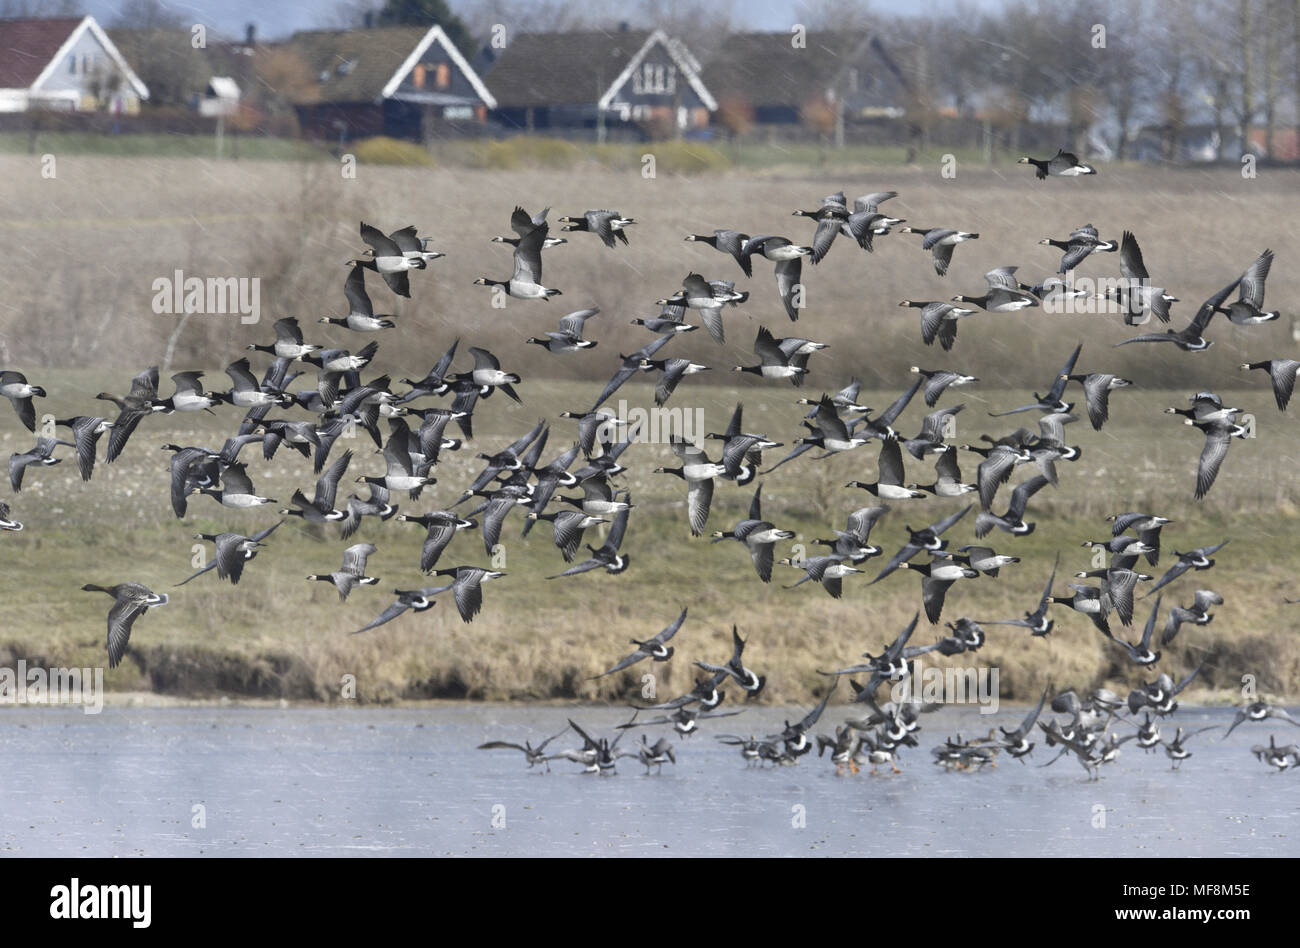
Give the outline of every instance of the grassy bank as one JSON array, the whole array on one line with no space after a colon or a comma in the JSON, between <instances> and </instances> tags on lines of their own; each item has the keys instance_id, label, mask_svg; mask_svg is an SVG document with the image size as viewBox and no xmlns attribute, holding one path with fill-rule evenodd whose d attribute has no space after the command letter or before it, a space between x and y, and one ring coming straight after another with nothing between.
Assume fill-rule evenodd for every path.
<instances>
[{"instance_id":1,"label":"grassy bank","mask_svg":"<svg viewBox=\"0 0 1300 948\"><path fill-rule=\"evenodd\" d=\"M343 309L343 264L361 250L356 221L420 226L448 256L412 278L413 300L399 300L371 281L377 311L396 313L402 329L382 335L373 374L421 376L454 338L489 348L522 376L523 407L497 396L475 413L476 441L441 464L438 484L405 513L447 506L476 472L475 452L500 449L544 416L553 420L548 457L562 452L574 435L559 411L586 409L618 360L650 338L631 324L694 268L713 278L738 278L752 300L726 314L727 344L718 347L701 332L673 342L670 352L714 366L710 386L689 378L669 404L703 412L707 430L722 429L736 399L746 402L746 427L788 442L801 433L795 389L730 373L749 353L758 325L830 343L813 360L807 394L836 389L858 374L878 410L911 382L908 364L968 370L982 382L944 397L969 406L957 419L960 442L1034 422L1031 414L995 421L986 416L1044 390L1076 340L1086 343L1078 369L1121 373L1139 384L1112 397L1112 421L1098 434L1082 422L1066 430L1085 452L1031 507L1039 532L1020 541L995 533L993 546L1025 557L1019 567L953 588L944 617L1009 618L1033 606L1058 551L1063 581L1094 564L1081 543L1107 535L1107 514L1146 509L1172 518L1166 549L1188 549L1232 537L1214 572L1186 576L1168 591L1165 608L1207 585L1229 600L1209 628L1185 628L1161 666L1176 672L1209 655L1205 684L1225 695L1250 673L1270 692L1300 697L1300 650L1282 596L1296 597L1293 533L1300 515L1295 419L1277 412L1262 374L1243 375L1236 363L1294 353L1289 304L1300 296L1293 254L1300 176L1269 169L1250 182L1231 170L1109 169L1095 180L1035 182L1026 169L959 166L957 180L940 177L938 166L875 165L820 172L801 153L792 172L679 174L662 162L654 179L628 167L412 168L361 164L351 179L331 162L121 158L60 153L55 179L42 178L37 158L0 154L0 246L11 266L0 318L0 367L19 367L51 393L39 408L60 417L106 409L95 392L124 393L132 375L149 365L207 370L209 385L224 387L223 366L271 336L271 320L295 314L312 341L355 348L368 340L314 321ZM338 532L286 523L236 588L205 575L138 624L127 661L106 677L112 689L337 700L343 675L355 675L361 700L625 696L649 670L667 691L689 686L695 659L725 659L733 620L753 639L745 661L770 675L770 700L801 702L827 684L816 672L888 643L919 606L919 580L903 573L875 586L852 577L840 603L783 571L763 587L740 546L688 537L682 482L647 472L673 460L665 445L638 445L630 454L637 507L626 546L635 563L628 573L545 580L563 566L545 525L521 541L521 514L512 514L505 533L506 578L487 587L485 613L466 627L447 603L362 636L348 635L385 609L391 590L429 584L416 569L422 534L414 525L366 523L358 539L376 542L378 587L359 589L341 606L332 589L302 578L339 567ZM22 494L0 491L29 529L0 539L0 665L17 658L80 665L102 662L106 598L77 591L83 583L136 579L162 591L189 575L194 532L260 530L273 514L233 514L200 497L183 523L167 507L167 442L218 446L236 425L231 413L145 420L123 458L83 486L71 461L29 474ZM1065 234L1088 219L1108 237L1136 229L1152 276L1178 296L1174 326L1267 245L1279 252L1267 289L1283 320L1248 330L1215 320L1212 350L1191 356L1162 347L1112 346L1131 334L1112 317L983 314L964 321L951 354L921 345L915 314L897 301L981 293L983 271L1012 262L1033 282L1055 269L1059 255L1035 241ZM790 215L840 187L851 195L889 187L901 192L889 209L919 226L954 225L983 234L958 250L949 277L938 279L915 236L882 236L871 256L840 240L820 266L803 268L809 304L796 325L786 319L765 261L747 284L732 260L681 237L725 226L810 240L813 226ZM494 307L474 277L509 274L511 255L488 238L504 230L516 202L560 216L610 206L636 217L630 247L608 250L584 233L547 254L545 281L565 291L558 301ZM1085 618L1057 608L1058 629L1047 642L996 627L979 661L1000 667L1007 700L1033 699L1048 680L1080 687L1137 680ZM875 447L818 465L804 458L764 479L765 515L805 540L827 535L870 496L841 487L850 479L874 480ZM1256 415L1258 438L1234 443L1214 491L1200 504L1190 498L1202 437L1160 411L1207 387ZM152 313L153 279L185 275L258 277L262 321L250 326L231 316L173 317ZM673 663L592 682L638 638L662 629L684 604L692 609ZM601 306L587 330L597 349L560 360L524 343L573 308ZM255 487L282 501L314 479L287 450L269 464L248 452ZM942 518L955 501L900 503L874 537L892 553L912 526ZM724 529L745 514L751 491L720 485L709 529ZM0 457L31 448L32 438L0 405ZM487 564L480 536L459 535L442 562ZM350 477L383 469L370 441L357 441ZM635 379L613 400L648 405L650 386ZM897 427L913 434L925 410L918 399ZM1114 272L1113 254L1083 264L1089 276ZM933 469L909 463L909 477L928 483ZM972 541L973 523L954 529L955 546Z\"/></svg>"},{"instance_id":2,"label":"grassy bank","mask_svg":"<svg viewBox=\"0 0 1300 948\"><path fill-rule=\"evenodd\" d=\"M883 559L869 562L867 577L851 577L839 602L811 584L786 590L801 574L779 566L769 587L759 582L742 547L688 536L681 481L648 471L673 459L666 445L644 444L630 449L633 472L625 476L636 506L624 548L634 565L619 577L596 573L548 582L564 565L544 524L521 540L522 514L511 514L503 537L505 578L486 586L484 614L467 626L449 600L360 636L349 635L387 607L392 589L435 584L417 571L423 531L413 525L366 521L357 539L380 547L368 567L381 585L357 589L343 605L331 587L302 578L337 568L341 549L336 528L285 523L235 588L209 574L178 590L171 587L190 574L194 532L256 531L274 521L274 512L229 512L203 496L193 500L185 522L175 520L166 503L166 441L216 445L232 422L225 417L149 419L138 429L124 457L83 486L70 462L30 474L14 508L28 529L0 537L0 600L13 617L0 637L0 666L22 659L60 665L102 665L106 597L79 592L79 585L135 579L175 599L138 622L126 662L105 676L111 690L337 701L344 675L355 675L359 700L564 698L612 699L637 693L642 673L653 672L662 691L689 688L696 660L723 661L734 621L751 641L745 662L770 676L768 700L799 703L827 686L818 669L847 664L887 643L920 606L919 578L904 572L868 588ZM1184 393L1128 391L1114 396L1111 422L1101 434L1078 424L1068 430L1084 458L1061 466L1061 487L1038 494L1030 510L1039 527L1030 538L991 537L994 548L1024 558L1000 577L960 583L949 594L944 620L1010 618L1033 606L1059 551L1061 593L1074 571L1094 568L1083 541L1109 536L1105 515L1128 509L1157 510L1172 518L1159 573L1173 561L1170 552L1234 538L1211 573L1190 574L1165 591L1165 605L1189 604L1195 588L1211 587L1228 599L1208 628L1185 627L1160 666L1174 673L1209 657L1201 698L1231 695L1248 673L1270 694L1300 695L1300 644L1292 631L1295 559L1287 538L1297 525L1294 435L1261 416L1260 438L1234 444L1218 483L1205 503L1190 500L1200 438L1159 411ZM1083 617L1056 606L1057 629L1048 640L1031 640L1023 629L993 627L977 664L999 667L1004 699L1029 701L1045 684L1125 687L1144 678ZM764 480L764 514L806 545L837 527L869 495L842 487L851 478L874 479L874 448L819 463L800 458ZM477 414L474 448L445 456L437 484L418 502L398 499L403 512L446 507L478 468L473 453L498 449L538 419L590 398L588 385L524 382L522 407L494 397ZM691 610L669 666L640 664L623 674L590 681L640 639L669 623L683 604ZM786 385L746 397L746 427L789 442L801 413ZM912 526L940 519L959 502L934 499L895 504L872 538L892 554ZM270 463L246 454L257 491L285 501L296 485L311 493L308 469L283 452ZM958 417L960 441L1003 430L983 412L1019 403L1024 391L961 391L968 410ZM57 415L85 408L88 394L114 385L102 374L55 372L44 379ZM708 431L723 426L734 397L726 390L690 382L673 397L703 412ZM708 529L725 529L744 516L752 491L720 484ZM489 563L477 531L458 535L439 565ZM341 492L361 473L380 473L383 462L363 435ZM570 444L569 422L554 423L547 457ZM28 435L5 431L0 453L27 448ZM644 404L650 387L635 381L625 388L630 405ZM973 541L973 521L950 531L954 547ZM1225 392L1235 404L1258 405L1262 392ZM922 621L915 640L931 641L944 630ZM924 410L918 401L900 425L910 433ZM933 472L909 461L908 475L925 482ZM872 392L865 401L883 406L895 393ZM1151 602L1138 605L1136 638Z\"/></svg>"}]
</instances>

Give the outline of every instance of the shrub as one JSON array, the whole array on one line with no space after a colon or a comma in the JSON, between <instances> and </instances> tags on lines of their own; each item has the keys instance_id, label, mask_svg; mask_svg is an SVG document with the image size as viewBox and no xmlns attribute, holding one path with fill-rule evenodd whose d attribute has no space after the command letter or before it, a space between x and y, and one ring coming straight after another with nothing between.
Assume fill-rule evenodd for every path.
<instances>
[{"instance_id":1,"label":"shrub","mask_svg":"<svg viewBox=\"0 0 1300 948\"><path fill-rule=\"evenodd\" d=\"M377 136L357 141L351 149L360 163L367 164L412 166L417 167L434 167L435 161L424 147L415 143L382 136Z\"/></svg>"}]
</instances>

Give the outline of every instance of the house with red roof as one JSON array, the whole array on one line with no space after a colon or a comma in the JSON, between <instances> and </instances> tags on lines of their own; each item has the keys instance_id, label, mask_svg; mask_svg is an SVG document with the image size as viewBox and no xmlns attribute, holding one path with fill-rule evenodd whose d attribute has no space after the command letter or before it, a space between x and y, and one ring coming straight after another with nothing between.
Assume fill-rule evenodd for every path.
<instances>
[{"instance_id":1,"label":"house with red roof","mask_svg":"<svg viewBox=\"0 0 1300 948\"><path fill-rule=\"evenodd\" d=\"M81 17L0 19L0 112L50 110L70 112L105 111L117 114L134 114L149 94L146 86L132 70L108 36L91 16Z\"/></svg>"}]
</instances>

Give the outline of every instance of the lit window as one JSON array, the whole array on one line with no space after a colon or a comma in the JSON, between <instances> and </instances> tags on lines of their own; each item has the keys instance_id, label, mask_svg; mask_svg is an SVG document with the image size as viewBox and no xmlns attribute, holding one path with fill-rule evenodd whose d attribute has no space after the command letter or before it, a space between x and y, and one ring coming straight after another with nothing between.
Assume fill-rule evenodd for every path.
<instances>
[{"instance_id":1,"label":"lit window","mask_svg":"<svg viewBox=\"0 0 1300 948\"><path fill-rule=\"evenodd\" d=\"M436 77L435 81L437 89L447 89L450 85L450 69L447 63L439 63L436 68Z\"/></svg>"}]
</instances>

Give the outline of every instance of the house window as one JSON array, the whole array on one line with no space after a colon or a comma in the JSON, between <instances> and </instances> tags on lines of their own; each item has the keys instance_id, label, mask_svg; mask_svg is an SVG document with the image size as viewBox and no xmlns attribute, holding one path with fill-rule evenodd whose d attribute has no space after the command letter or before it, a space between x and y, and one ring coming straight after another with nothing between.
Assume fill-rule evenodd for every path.
<instances>
[{"instance_id":1,"label":"house window","mask_svg":"<svg viewBox=\"0 0 1300 948\"><path fill-rule=\"evenodd\" d=\"M412 78L413 84L416 89L424 89L426 70L422 64L417 64L414 68Z\"/></svg>"},{"instance_id":2,"label":"house window","mask_svg":"<svg viewBox=\"0 0 1300 948\"><path fill-rule=\"evenodd\" d=\"M632 79L633 93L637 95L670 95L675 93L675 67L662 64L645 63L640 70L634 73Z\"/></svg>"},{"instance_id":3,"label":"house window","mask_svg":"<svg viewBox=\"0 0 1300 948\"><path fill-rule=\"evenodd\" d=\"M70 57L69 66L69 73L73 75L77 74L77 58L75 54Z\"/></svg>"},{"instance_id":4,"label":"house window","mask_svg":"<svg viewBox=\"0 0 1300 948\"><path fill-rule=\"evenodd\" d=\"M448 64L444 63L439 63L436 67L436 73L435 84L437 89L442 90L447 89L450 85L450 69Z\"/></svg>"}]
</instances>

